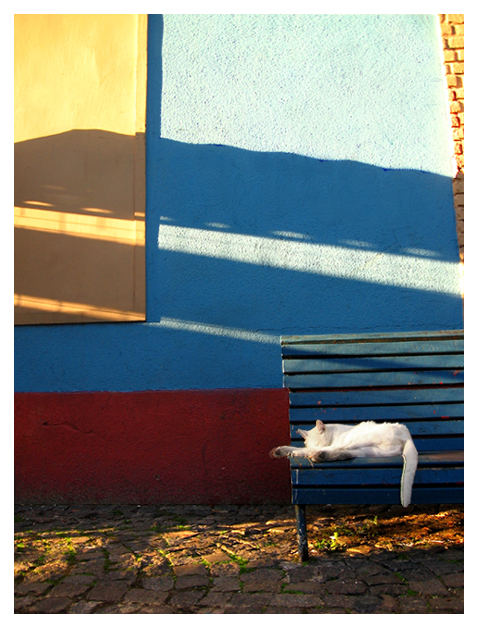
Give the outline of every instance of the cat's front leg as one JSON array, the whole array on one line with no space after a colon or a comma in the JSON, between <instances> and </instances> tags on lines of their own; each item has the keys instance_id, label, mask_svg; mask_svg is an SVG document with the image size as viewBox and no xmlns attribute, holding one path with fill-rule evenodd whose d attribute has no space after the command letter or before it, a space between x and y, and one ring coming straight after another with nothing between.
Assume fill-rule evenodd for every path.
<instances>
[{"instance_id":1,"label":"cat's front leg","mask_svg":"<svg viewBox=\"0 0 478 628\"><path fill-rule=\"evenodd\" d=\"M269 455L274 458L289 457L310 457L311 453L314 451L309 448L301 448L289 446L283 446L272 449Z\"/></svg>"},{"instance_id":2,"label":"cat's front leg","mask_svg":"<svg viewBox=\"0 0 478 628\"><path fill-rule=\"evenodd\" d=\"M270 456L273 458L280 458L290 456L292 453L296 448L289 446L281 446L275 448L270 451Z\"/></svg>"}]
</instances>

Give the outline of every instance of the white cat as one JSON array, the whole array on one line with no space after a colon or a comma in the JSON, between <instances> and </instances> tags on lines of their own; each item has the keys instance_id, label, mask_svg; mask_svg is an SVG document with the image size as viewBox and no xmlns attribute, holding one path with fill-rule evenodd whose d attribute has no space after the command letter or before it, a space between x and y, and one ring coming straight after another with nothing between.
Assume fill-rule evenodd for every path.
<instances>
[{"instance_id":1,"label":"white cat","mask_svg":"<svg viewBox=\"0 0 478 628\"><path fill-rule=\"evenodd\" d=\"M363 422L355 426L336 424L325 424L319 420L311 431L297 430L305 441L305 447L280 446L272 450L270 454L273 458L288 457L307 457L313 462L320 462L347 459L361 457L384 457L401 455L404 460L401 482L401 502L404 507L409 506L411 499L412 487L418 460L418 454L408 429L404 425L387 423Z\"/></svg>"}]
</instances>

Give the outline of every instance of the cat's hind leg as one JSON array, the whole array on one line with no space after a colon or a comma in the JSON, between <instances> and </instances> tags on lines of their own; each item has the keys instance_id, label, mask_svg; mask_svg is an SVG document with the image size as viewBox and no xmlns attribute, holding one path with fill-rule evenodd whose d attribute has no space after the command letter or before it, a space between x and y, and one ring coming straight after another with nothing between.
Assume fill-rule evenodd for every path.
<instances>
[{"instance_id":1,"label":"cat's hind leg","mask_svg":"<svg viewBox=\"0 0 478 628\"><path fill-rule=\"evenodd\" d=\"M322 462L340 460L351 459L357 456L352 451L345 449L320 449L313 452L308 456L312 462Z\"/></svg>"}]
</instances>

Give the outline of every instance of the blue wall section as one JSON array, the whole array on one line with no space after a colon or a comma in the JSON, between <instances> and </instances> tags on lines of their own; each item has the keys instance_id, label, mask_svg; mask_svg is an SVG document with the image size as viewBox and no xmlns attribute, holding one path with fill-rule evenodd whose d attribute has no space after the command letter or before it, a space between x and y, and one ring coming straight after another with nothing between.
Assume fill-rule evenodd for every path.
<instances>
[{"instance_id":1,"label":"blue wall section","mask_svg":"<svg viewBox=\"0 0 478 628\"><path fill-rule=\"evenodd\" d=\"M458 271L458 256L449 161L445 99L434 16L406 15L290 16L174 15L149 17L148 64L146 260L147 275L147 323L17 327L15 342L15 383L17 391L114 391L272 387L282 386L279 335L294 333L349 333L460 328L463 324Z\"/></svg>"}]
</instances>

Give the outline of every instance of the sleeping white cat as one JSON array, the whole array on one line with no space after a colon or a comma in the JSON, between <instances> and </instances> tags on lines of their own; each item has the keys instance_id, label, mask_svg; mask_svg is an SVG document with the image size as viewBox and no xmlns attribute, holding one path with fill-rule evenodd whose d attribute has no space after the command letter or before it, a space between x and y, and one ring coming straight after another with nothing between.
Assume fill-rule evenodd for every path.
<instances>
[{"instance_id":1,"label":"sleeping white cat","mask_svg":"<svg viewBox=\"0 0 478 628\"><path fill-rule=\"evenodd\" d=\"M297 430L305 441L305 447L300 448L289 446L277 447L270 452L271 456L276 458L285 457L307 457L313 462L320 462L347 459L361 457L383 457L402 455L404 462L401 483L401 502L404 507L410 505L413 482L417 465L418 457L417 451L407 427L401 424L363 422L355 426L336 424L325 424L319 420L311 431Z\"/></svg>"}]
</instances>

